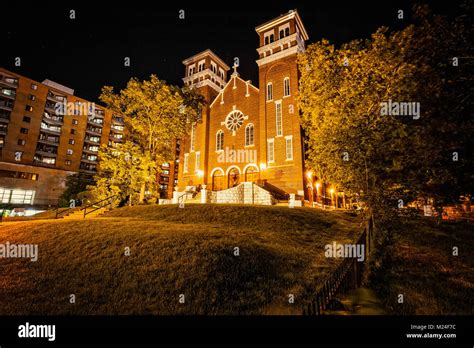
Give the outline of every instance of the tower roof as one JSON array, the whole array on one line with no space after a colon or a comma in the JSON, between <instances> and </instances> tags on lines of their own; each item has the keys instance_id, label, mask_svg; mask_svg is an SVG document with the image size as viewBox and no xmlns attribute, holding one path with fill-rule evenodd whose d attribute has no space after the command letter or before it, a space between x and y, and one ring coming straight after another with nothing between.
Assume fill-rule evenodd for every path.
<instances>
[{"instance_id":1,"label":"tower roof","mask_svg":"<svg viewBox=\"0 0 474 348\"><path fill-rule=\"evenodd\" d=\"M255 29L257 33L262 33L260 32L265 31L281 23L283 23L289 20L290 19L294 18L302 34L304 40L308 40L309 38L305 28L299 15L296 9L294 10L290 10L287 14L283 14L276 18L258 26Z\"/></svg>"}]
</instances>

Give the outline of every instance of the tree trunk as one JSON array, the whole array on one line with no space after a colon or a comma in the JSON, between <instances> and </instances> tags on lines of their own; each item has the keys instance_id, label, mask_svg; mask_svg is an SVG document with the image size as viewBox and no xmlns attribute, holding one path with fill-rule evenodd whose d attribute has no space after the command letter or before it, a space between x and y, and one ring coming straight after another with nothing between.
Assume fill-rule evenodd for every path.
<instances>
[{"instance_id":1,"label":"tree trunk","mask_svg":"<svg viewBox=\"0 0 474 348\"><path fill-rule=\"evenodd\" d=\"M140 191L139 200L139 204L142 204L144 202L146 186L146 183L145 182L141 184Z\"/></svg>"}]
</instances>

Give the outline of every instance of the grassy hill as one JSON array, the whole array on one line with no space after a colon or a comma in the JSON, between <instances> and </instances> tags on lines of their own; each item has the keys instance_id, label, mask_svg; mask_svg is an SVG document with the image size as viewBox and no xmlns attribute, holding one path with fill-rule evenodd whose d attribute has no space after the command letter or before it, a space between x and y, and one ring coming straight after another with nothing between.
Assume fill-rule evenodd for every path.
<instances>
[{"instance_id":1,"label":"grassy hill","mask_svg":"<svg viewBox=\"0 0 474 348\"><path fill-rule=\"evenodd\" d=\"M360 231L358 221L346 213L300 208L223 205L187 205L183 210L174 205L125 207L109 212L105 217L87 220L43 220L6 224L0 227L0 242L39 244L39 258L37 262L21 259L0 259L0 314L299 314L320 280L337 265L337 260L324 258L324 245L333 241L346 242L355 240ZM288 304L289 293L295 295L295 304ZM71 293L76 296L76 304L69 303ZM179 303L180 294L184 294L185 304ZM124 250L130 248L130 256L124 256ZM235 256L235 248L239 248L239 256Z\"/></svg>"}]
</instances>

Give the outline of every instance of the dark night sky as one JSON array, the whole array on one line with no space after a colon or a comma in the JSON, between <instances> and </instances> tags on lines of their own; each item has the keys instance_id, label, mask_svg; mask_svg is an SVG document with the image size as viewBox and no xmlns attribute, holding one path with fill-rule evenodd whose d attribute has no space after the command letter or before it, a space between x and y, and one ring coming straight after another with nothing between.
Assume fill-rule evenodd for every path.
<instances>
[{"instance_id":1,"label":"dark night sky","mask_svg":"<svg viewBox=\"0 0 474 348\"><path fill-rule=\"evenodd\" d=\"M180 84L184 71L182 60L209 47L230 66L236 56L240 58L239 72L244 79L250 79L257 85L256 49L258 40L254 27L292 9L298 9L312 42L325 38L336 44L367 37L382 25L395 29L405 26L409 21L412 1L400 1L384 0L372 2L334 0L325 2L316 0L296 1L266 1L267 8L254 6L259 2L226 1L214 6L205 1L195 1L188 5L181 1L170 1L166 7L159 1L126 1L85 3L81 1L54 3L39 0L33 3L9 1L1 5L10 7L2 15L2 51L0 55L0 65L19 74L41 81L47 78L75 89L75 95L95 102L103 85L111 85L119 89L124 86L130 77L146 78L153 73L173 84ZM449 1L444 1L444 5L429 3L436 13L447 13L456 7ZM397 20L397 9L405 10L405 20ZM22 67L14 67L14 57L22 57ZM76 9L76 20L69 20L69 9ZM125 56L131 57L131 67L124 67L123 62ZM185 9L185 20L180 20L177 14L180 9Z\"/></svg>"}]
</instances>

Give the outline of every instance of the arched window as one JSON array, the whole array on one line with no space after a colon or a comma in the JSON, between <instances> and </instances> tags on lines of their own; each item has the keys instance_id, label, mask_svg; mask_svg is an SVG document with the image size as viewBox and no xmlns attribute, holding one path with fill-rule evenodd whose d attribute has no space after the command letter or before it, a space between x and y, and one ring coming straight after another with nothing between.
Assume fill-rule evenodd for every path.
<instances>
[{"instance_id":1,"label":"arched window","mask_svg":"<svg viewBox=\"0 0 474 348\"><path fill-rule=\"evenodd\" d=\"M224 132L221 130L219 130L216 134L216 151L220 151L223 150L224 146Z\"/></svg>"},{"instance_id":2,"label":"arched window","mask_svg":"<svg viewBox=\"0 0 474 348\"><path fill-rule=\"evenodd\" d=\"M273 100L273 86L271 82L267 84L267 101Z\"/></svg>"},{"instance_id":3,"label":"arched window","mask_svg":"<svg viewBox=\"0 0 474 348\"><path fill-rule=\"evenodd\" d=\"M231 168L228 174L228 188L231 188L236 186L239 185L240 181L240 173L239 169L234 167L235 168Z\"/></svg>"},{"instance_id":4,"label":"arched window","mask_svg":"<svg viewBox=\"0 0 474 348\"><path fill-rule=\"evenodd\" d=\"M216 169L212 174L212 191L218 191L223 189L224 183L224 172L220 169Z\"/></svg>"},{"instance_id":5,"label":"arched window","mask_svg":"<svg viewBox=\"0 0 474 348\"><path fill-rule=\"evenodd\" d=\"M245 129L245 146L249 146L254 145L254 125L252 124L248 124Z\"/></svg>"},{"instance_id":6,"label":"arched window","mask_svg":"<svg viewBox=\"0 0 474 348\"><path fill-rule=\"evenodd\" d=\"M248 182L257 182L259 177L259 175L257 167L255 166L250 165L245 172L245 181Z\"/></svg>"},{"instance_id":7,"label":"arched window","mask_svg":"<svg viewBox=\"0 0 474 348\"><path fill-rule=\"evenodd\" d=\"M290 29L288 26L285 30L285 36L289 36L290 34Z\"/></svg>"},{"instance_id":8,"label":"arched window","mask_svg":"<svg viewBox=\"0 0 474 348\"><path fill-rule=\"evenodd\" d=\"M290 81L289 77L285 77L284 80L284 96L289 96L290 94Z\"/></svg>"}]
</instances>

